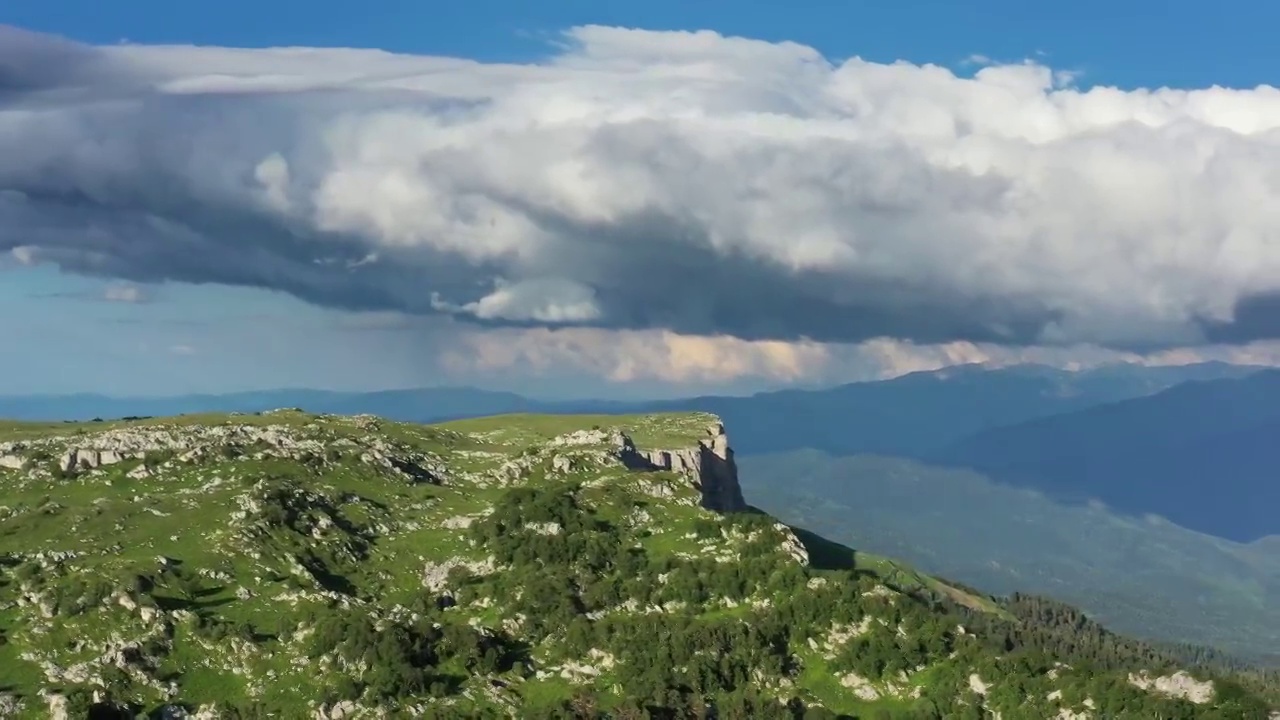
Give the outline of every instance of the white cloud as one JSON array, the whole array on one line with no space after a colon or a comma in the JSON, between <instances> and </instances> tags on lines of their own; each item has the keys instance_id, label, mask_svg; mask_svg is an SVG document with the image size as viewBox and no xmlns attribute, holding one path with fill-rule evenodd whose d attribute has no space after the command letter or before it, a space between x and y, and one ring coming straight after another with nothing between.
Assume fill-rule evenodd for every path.
<instances>
[{"instance_id":1,"label":"white cloud","mask_svg":"<svg viewBox=\"0 0 1280 720\"><path fill-rule=\"evenodd\" d=\"M315 302L364 310L452 314L486 323L583 324L657 332L653 337L852 342L888 337L922 346L1092 344L1126 348L1192 345L1280 336L1280 312L1266 300L1280 289L1280 90L1075 88L1072 75L1037 63L987 64L968 79L936 66L828 61L810 47L694 33L586 27L569 31L559 55L539 64L505 65L347 49L240 49L122 45L90 48L0 27L0 63L20 73L0 110L0 251L86 273L139 281L174 279L272 287Z\"/></svg>"},{"instance_id":2,"label":"white cloud","mask_svg":"<svg viewBox=\"0 0 1280 720\"><path fill-rule=\"evenodd\" d=\"M680 335L669 331L613 331L591 328L484 330L462 334L458 347L446 351L441 358L445 367L459 373L481 372L500 373L516 370L533 375L582 371L620 383L652 381L680 384L724 384L747 378L791 382L802 380L821 370L827 360L827 348L814 342L747 341L725 336L712 337Z\"/></svg>"},{"instance_id":3,"label":"white cloud","mask_svg":"<svg viewBox=\"0 0 1280 720\"><path fill-rule=\"evenodd\" d=\"M36 263L35 249L29 246L18 246L10 249L9 254L15 263L22 266L30 266Z\"/></svg>"},{"instance_id":4,"label":"white cloud","mask_svg":"<svg viewBox=\"0 0 1280 720\"><path fill-rule=\"evenodd\" d=\"M112 284L105 287L103 291L102 298L109 302L132 303L137 303L144 302L148 299L146 294L140 287L133 285Z\"/></svg>"},{"instance_id":5,"label":"white cloud","mask_svg":"<svg viewBox=\"0 0 1280 720\"><path fill-rule=\"evenodd\" d=\"M439 355L441 368L457 377L480 381L510 377L538 378L584 375L622 384L664 383L678 390L696 386L700 392L759 389L793 384L824 385L893 378L910 373L974 364L997 368L1031 363L1075 371L1119 362L1152 366L1183 365L1215 361L1264 366L1280 366L1280 341L1257 342L1239 346L1207 346L1171 349L1145 354L1114 351L1091 345L1014 347L962 341L938 344L919 344L883 337L856 344L826 344L809 341L748 341L726 336L687 336L665 331L623 331L588 328L464 330L444 343Z\"/></svg>"},{"instance_id":6,"label":"white cloud","mask_svg":"<svg viewBox=\"0 0 1280 720\"><path fill-rule=\"evenodd\" d=\"M468 315L485 320L535 321L550 324L574 323L594 320L600 317L600 310L595 303L595 295L592 289L572 281L555 278L539 278L511 283L499 279L494 290L477 301L458 306L433 296L432 306L444 312Z\"/></svg>"}]
</instances>

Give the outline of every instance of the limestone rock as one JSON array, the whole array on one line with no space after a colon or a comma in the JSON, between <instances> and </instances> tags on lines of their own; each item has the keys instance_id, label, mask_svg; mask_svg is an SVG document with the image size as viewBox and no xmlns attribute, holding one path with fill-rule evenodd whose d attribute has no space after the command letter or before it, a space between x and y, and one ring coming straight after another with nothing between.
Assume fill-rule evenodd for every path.
<instances>
[{"instance_id":1,"label":"limestone rock","mask_svg":"<svg viewBox=\"0 0 1280 720\"><path fill-rule=\"evenodd\" d=\"M17 717L23 708L23 702L10 693L0 693L0 720Z\"/></svg>"},{"instance_id":2,"label":"limestone rock","mask_svg":"<svg viewBox=\"0 0 1280 720\"><path fill-rule=\"evenodd\" d=\"M66 696L59 693L45 693L41 692L48 706L49 716L50 720L69 720L68 704L68 700Z\"/></svg>"},{"instance_id":3,"label":"limestone rock","mask_svg":"<svg viewBox=\"0 0 1280 720\"><path fill-rule=\"evenodd\" d=\"M201 705L194 716L193 720L220 720L222 716L220 712L214 706L206 705Z\"/></svg>"},{"instance_id":4,"label":"limestone rock","mask_svg":"<svg viewBox=\"0 0 1280 720\"><path fill-rule=\"evenodd\" d=\"M356 704L350 700L346 700L335 703L333 707L328 711L327 715L321 716L329 718L327 720L345 720L343 719L354 717L356 710Z\"/></svg>"},{"instance_id":5,"label":"limestone rock","mask_svg":"<svg viewBox=\"0 0 1280 720\"><path fill-rule=\"evenodd\" d=\"M1209 702L1214 697L1214 684L1210 681L1199 681L1183 670L1167 676L1151 677L1146 671L1135 674L1130 674L1128 680L1130 684L1140 689L1171 697L1182 698L1196 704L1203 704Z\"/></svg>"},{"instance_id":6,"label":"limestone rock","mask_svg":"<svg viewBox=\"0 0 1280 720\"><path fill-rule=\"evenodd\" d=\"M433 592L440 592L447 589L449 572L455 568L461 567L475 575L487 575L492 573L496 570L493 558L489 557L482 561L470 561L460 558L454 558L438 563L427 563L424 568L422 579L423 586Z\"/></svg>"},{"instance_id":7,"label":"limestone rock","mask_svg":"<svg viewBox=\"0 0 1280 720\"><path fill-rule=\"evenodd\" d=\"M695 447L675 450L664 449L638 450L629 438L622 436L618 441L618 453L623 462L634 469L649 470L664 470L680 473L690 477L701 493L701 504L705 508L722 512L744 511L747 507L741 491L733 452L722 424L717 422L708 428L706 437L700 439Z\"/></svg>"},{"instance_id":8,"label":"limestone rock","mask_svg":"<svg viewBox=\"0 0 1280 720\"><path fill-rule=\"evenodd\" d=\"M878 691L868 679L862 677L856 673L849 673L840 679L841 685L852 690L859 699L866 701L873 701L879 698L880 695Z\"/></svg>"}]
</instances>

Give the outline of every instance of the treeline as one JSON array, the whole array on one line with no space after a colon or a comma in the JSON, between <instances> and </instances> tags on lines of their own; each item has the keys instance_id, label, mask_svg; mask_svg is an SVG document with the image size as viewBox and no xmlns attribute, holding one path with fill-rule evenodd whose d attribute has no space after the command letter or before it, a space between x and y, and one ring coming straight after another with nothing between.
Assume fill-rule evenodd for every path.
<instances>
[{"instance_id":1,"label":"treeline","mask_svg":"<svg viewBox=\"0 0 1280 720\"><path fill-rule=\"evenodd\" d=\"M629 700L580 693L577 699L552 708L528 706L527 717L704 717L715 709L720 717L835 717L796 696L784 705L764 696L788 697L787 685L803 673L801 650L823 640L833 628L864 624L867 630L842 647L824 670L838 677L852 672L870 681L893 682L927 668L929 682L894 716L916 718L984 717L984 705L1041 718L1057 713L1056 689L1069 704L1092 700L1100 713L1123 717L1252 718L1264 706L1247 693L1226 693L1212 709L1142 691L1127 683L1127 671L1166 669L1172 660L1143 645L1109 633L1070 607L1020 595L1006 602L1012 621L924 597L871 592L880 580L850 571L824 571L828 583L807 587L815 572L790 561L778 551L782 538L768 517L745 515L722 519L721 525L751 539L732 563L704 557L652 557L578 498L575 486L509 491L491 515L471 527L471 537L511 570L490 577L468 579L458 591L461 603L501 597L524 622L522 631L532 645L551 637L568 657L589 658ZM971 689L971 670L994 682L985 699ZM719 534L719 529L702 523L693 533L701 538Z\"/></svg>"},{"instance_id":2,"label":"treeline","mask_svg":"<svg viewBox=\"0 0 1280 720\"><path fill-rule=\"evenodd\" d=\"M1230 689L1237 683L1267 697L1280 699L1280 671L1263 667L1210 648L1188 644L1151 643L1114 634L1090 619L1079 609L1049 598L1015 593L1002 604L1020 623L1010 638L1012 646L1033 648L1042 652L1087 660L1095 667L1108 670L1118 670L1139 667L1153 671L1169 672L1181 667L1213 678L1219 686Z\"/></svg>"}]
</instances>

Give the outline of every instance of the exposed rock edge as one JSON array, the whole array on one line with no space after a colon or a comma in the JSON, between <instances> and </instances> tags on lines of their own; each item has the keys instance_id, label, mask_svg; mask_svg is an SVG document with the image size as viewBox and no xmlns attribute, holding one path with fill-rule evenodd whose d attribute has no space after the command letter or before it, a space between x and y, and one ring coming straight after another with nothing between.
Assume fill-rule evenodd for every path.
<instances>
[{"instance_id":1,"label":"exposed rock edge","mask_svg":"<svg viewBox=\"0 0 1280 720\"><path fill-rule=\"evenodd\" d=\"M716 422L708 427L706 437L699 439L695 447L680 449L661 449L645 450L637 449L628 437L623 439L620 456L624 464L633 469L655 471L663 470L686 474L701 492L701 506L720 512L739 512L747 509L739 483L734 454L722 423Z\"/></svg>"}]
</instances>

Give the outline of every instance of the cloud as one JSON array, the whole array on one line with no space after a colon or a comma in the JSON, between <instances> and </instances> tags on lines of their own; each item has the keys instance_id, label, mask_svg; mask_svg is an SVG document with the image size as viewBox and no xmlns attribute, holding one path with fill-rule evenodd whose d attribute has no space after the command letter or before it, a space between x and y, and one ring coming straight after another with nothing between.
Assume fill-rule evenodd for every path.
<instances>
[{"instance_id":1,"label":"cloud","mask_svg":"<svg viewBox=\"0 0 1280 720\"><path fill-rule=\"evenodd\" d=\"M578 326L635 331L646 337L779 342L782 348L890 338L920 346L1095 345L1136 352L1209 343L1241 344L1280 336L1280 90L1077 88L1073 76L1035 62L985 65L967 78L937 66L830 61L811 48L696 32L652 32L600 27L572 28L550 58L521 66L350 49L85 45L0 26L0 249L18 260L131 282L174 280L271 288L329 307L412 315L445 314L483 326Z\"/></svg>"},{"instance_id":2,"label":"cloud","mask_svg":"<svg viewBox=\"0 0 1280 720\"><path fill-rule=\"evenodd\" d=\"M12 262L19 266L32 266L35 262L35 249L28 246L17 246L9 249L9 256Z\"/></svg>"},{"instance_id":3,"label":"cloud","mask_svg":"<svg viewBox=\"0 0 1280 720\"><path fill-rule=\"evenodd\" d=\"M699 392L748 391L798 384L817 386L892 378L911 373L964 365L980 365L993 368L1032 364L1079 370L1120 363L1154 366L1185 365L1215 361L1244 365L1280 366L1280 341L1259 341L1237 346L1213 345L1167 349L1149 353L1122 352L1093 345L1049 346L1015 346L961 342L921 344L889 338L878 338L855 344L826 344L809 341L747 341L727 336L686 336L666 331L622 331L591 328L451 330L437 355L441 369L455 377L486 381L498 378L592 377L618 384L665 384L669 389L687 393L690 386L700 387Z\"/></svg>"},{"instance_id":4,"label":"cloud","mask_svg":"<svg viewBox=\"0 0 1280 720\"><path fill-rule=\"evenodd\" d=\"M441 312L469 315L486 320L534 321L551 324L583 322L600 318L601 312L595 301L593 289L574 282L556 278L540 278L509 284L499 278L495 283L495 289L477 301L458 306L441 300L438 295L433 295L432 306Z\"/></svg>"},{"instance_id":5,"label":"cloud","mask_svg":"<svg viewBox=\"0 0 1280 720\"><path fill-rule=\"evenodd\" d=\"M727 336L686 336L667 331L613 331L591 328L482 330L461 335L458 346L442 354L442 366L454 372L508 372L514 369L537 375L551 372L582 371L616 382L660 381L670 383L722 384L749 378L791 382L801 380L821 369L827 360L827 348L814 342L747 341Z\"/></svg>"},{"instance_id":6,"label":"cloud","mask_svg":"<svg viewBox=\"0 0 1280 720\"><path fill-rule=\"evenodd\" d=\"M101 298L109 302L132 303L139 303L148 301L148 297L144 290L136 285L116 284L109 284L103 290Z\"/></svg>"}]
</instances>

